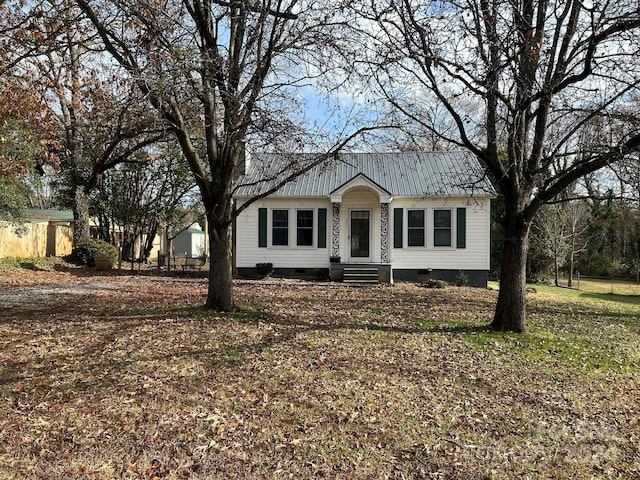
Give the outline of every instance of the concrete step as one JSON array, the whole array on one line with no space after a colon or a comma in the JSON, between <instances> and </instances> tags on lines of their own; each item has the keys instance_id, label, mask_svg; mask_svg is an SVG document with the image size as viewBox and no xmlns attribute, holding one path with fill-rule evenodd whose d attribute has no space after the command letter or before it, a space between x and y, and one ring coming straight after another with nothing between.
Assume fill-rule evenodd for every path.
<instances>
[{"instance_id":1,"label":"concrete step","mask_svg":"<svg viewBox=\"0 0 640 480\"><path fill-rule=\"evenodd\" d=\"M343 283L379 283L379 278L378 269L370 267L345 267L343 274Z\"/></svg>"}]
</instances>

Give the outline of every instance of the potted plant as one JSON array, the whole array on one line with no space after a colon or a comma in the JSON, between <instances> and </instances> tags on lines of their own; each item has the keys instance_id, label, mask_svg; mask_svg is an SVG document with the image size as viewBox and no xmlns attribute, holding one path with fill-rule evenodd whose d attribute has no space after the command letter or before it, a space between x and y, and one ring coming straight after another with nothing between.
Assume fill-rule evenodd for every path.
<instances>
[{"instance_id":1,"label":"potted plant","mask_svg":"<svg viewBox=\"0 0 640 480\"><path fill-rule=\"evenodd\" d=\"M118 257L118 248L110 243L100 240L93 240L95 263L95 267L97 271L106 271L111 270Z\"/></svg>"},{"instance_id":2,"label":"potted plant","mask_svg":"<svg viewBox=\"0 0 640 480\"><path fill-rule=\"evenodd\" d=\"M75 246L72 253L73 260L91 267L95 267L97 271L103 271L110 270L117 259L118 255L118 248L110 243L101 240L91 239Z\"/></svg>"}]
</instances>

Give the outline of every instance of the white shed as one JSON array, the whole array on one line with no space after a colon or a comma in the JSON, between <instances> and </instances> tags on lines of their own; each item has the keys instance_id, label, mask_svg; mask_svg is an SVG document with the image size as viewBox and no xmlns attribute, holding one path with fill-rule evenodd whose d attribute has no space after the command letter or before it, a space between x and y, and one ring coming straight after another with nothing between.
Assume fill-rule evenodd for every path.
<instances>
[{"instance_id":1,"label":"white shed","mask_svg":"<svg viewBox=\"0 0 640 480\"><path fill-rule=\"evenodd\" d=\"M174 257L182 257L191 258L202 257L207 253L205 250L205 236L206 234L198 223L194 223L187 229L178 234L175 238L172 243L173 250L172 254Z\"/></svg>"}]
</instances>

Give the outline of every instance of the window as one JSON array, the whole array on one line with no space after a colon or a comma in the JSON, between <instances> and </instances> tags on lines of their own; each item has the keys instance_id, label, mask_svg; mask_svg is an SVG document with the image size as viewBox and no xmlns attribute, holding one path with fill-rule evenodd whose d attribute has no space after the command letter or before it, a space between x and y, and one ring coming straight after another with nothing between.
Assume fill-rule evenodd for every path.
<instances>
[{"instance_id":1,"label":"window","mask_svg":"<svg viewBox=\"0 0 640 480\"><path fill-rule=\"evenodd\" d=\"M297 246L313 246L313 210L297 210Z\"/></svg>"},{"instance_id":2,"label":"window","mask_svg":"<svg viewBox=\"0 0 640 480\"><path fill-rule=\"evenodd\" d=\"M408 246L425 246L425 214L424 210L408 210Z\"/></svg>"},{"instance_id":3,"label":"window","mask_svg":"<svg viewBox=\"0 0 640 480\"><path fill-rule=\"evenodd\" d=\"M272 245L288 245L288 210L272 210Z\"/></svg>"},{"instance_id":4,"label":"window","mask_svg":"<svg viewBox=\"0 0 640 480\"><path fill-rule=\"evenodd\" d=\"M452 233L451 210L434 210L434 246L451 246Z\"/></svg>"}]
</instances>

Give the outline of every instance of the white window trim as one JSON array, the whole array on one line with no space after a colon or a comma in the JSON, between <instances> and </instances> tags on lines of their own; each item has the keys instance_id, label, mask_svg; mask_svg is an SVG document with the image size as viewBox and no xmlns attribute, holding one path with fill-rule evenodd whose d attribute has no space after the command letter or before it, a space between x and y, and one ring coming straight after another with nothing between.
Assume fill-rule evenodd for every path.
<instances>
[{"instance_id":1,"label":"white window trim","mask_svg":"<svg viewBox=\"0 0 640 480\"><path fill-rule=\"evenodd\" d=\"M280 250L291 249L291 208L281 208L273 207L268 210L268 223L267 221L268 233L267 244L270 249ZM273 245L273 211L287 211L287 233L288 245Z\"/></svg>"},{"instance_id":2,"label":"white window trim","mask_svg":"<svg viewBox=\"0 0 640 480\"><path fill-rule=\"evenodd\" d=\"M317 226L318 216L317 211L318 209L313 207L307 208L300 207L295 209L295 221L294 242L290 245L294 248L306 250L315 249L317 248ZM298 212L301 211L311 211L313 216L312 223L312 245L298 245L297 240L298 224L297 226Z\"/></svg>"},{"instance_id":3,"label":"white window trim","mask_svg":"<svg viewBox=\"0 0 640 480\"><path fill-rule=\"evenodd\" d=\"M424 250L429 248L429 238L428 227L429 223L428 219L429 215L429 208L405 208L403 214L403 221L406 226L404 229L406 233L406 242L403 238L403 247L412 250ZM424 215L424 244L411 246L409 244L409 211L423 211Z\"/></svg>"},{"instance_id":4,"label":"white window trim","mask_svg":"<svg viewBox=\"0 0 640 480\"><path fill-rule=\"evenodd\" d=\"M454 219L454 207L446 207L444 208L432 208L430 215L431 220L430 239L430 248L437 250L455 250L456 227ZM435 211L450 211L450 230L451 234L450 239L450 245L442 245L436 246L435 243Z\"/></svg>"}]
</instances>

